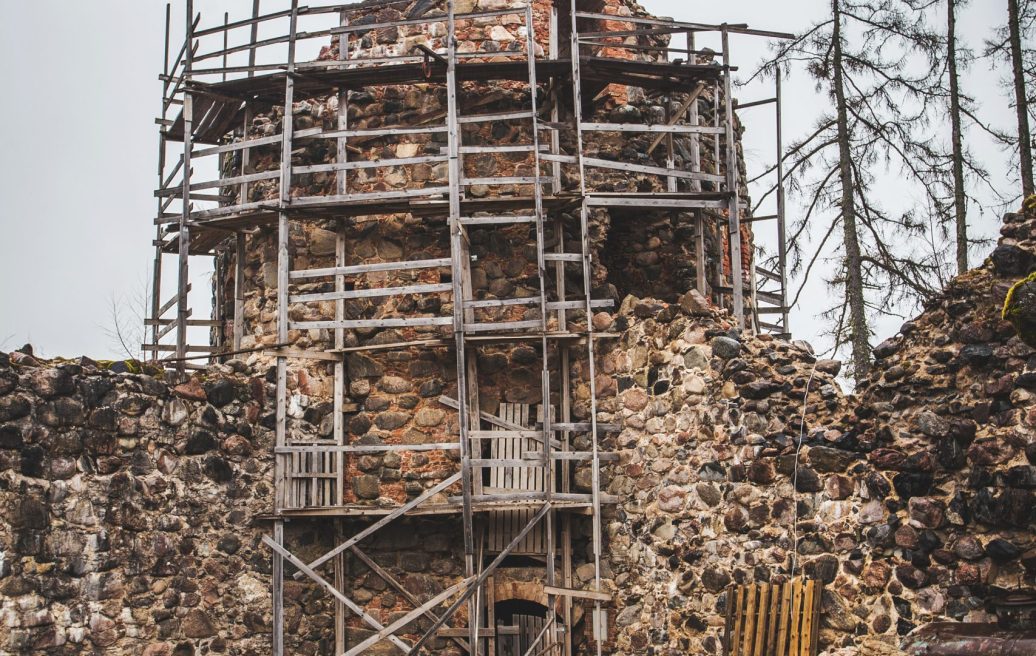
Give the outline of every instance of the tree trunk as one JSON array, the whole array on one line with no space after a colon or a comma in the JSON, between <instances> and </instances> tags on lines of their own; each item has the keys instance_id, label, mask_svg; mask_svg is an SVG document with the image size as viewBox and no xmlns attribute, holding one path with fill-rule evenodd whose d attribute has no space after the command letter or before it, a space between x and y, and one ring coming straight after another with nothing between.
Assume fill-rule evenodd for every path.
<instances>
[{"instance_id":1,"label":"tree trunk","mask_svg":"<svg viewBox=\"0 0 1036 656\"><path fill-rule=\"evenodd\" d=\"M1019 10L1018 0L1008 0L1008 21L1010 45L1018 127L1018 140L1020 159L1023 194L1026 198L1034 193L1034 187L1032 153L1028 119L1028 104L1026 92L1023 65Z\"/></svg>"},{"instance_id":2,"label":"tree trunk","mask_svg":"<svg viewBox=\"0 0 1036 656\"><path fill-rule=\"evenodd\" d=\"M956 22L955 12L957 0L947 0L947 48L949 75L950 109L952 132L952 165L955 225L956 231L956 247L957 273L961 274L968 270L968 248L966 210L966 199L964 181L960 98L958 80L956 40L955 36Z\"/></svg>"},{"instance_id":3,"label":"tree trunk","mask_svg":"<svg viewBox=\"0 0 1036 656\"><path fill-rule=\"evenodd\" d=\"M832 6L834 23L832 36L834 77L833 81L836 103L841 193L841 211L843 226L843 244L845 251L845 286L846 300L849 305L850 329L854 377L858 383L867 377L870 367L869 327L867 322L862 275L862 260L857 225L855 190L852 176L850 139L843 74L841 21L840 0L832 0Z\"/></svg>"}]
</instances>

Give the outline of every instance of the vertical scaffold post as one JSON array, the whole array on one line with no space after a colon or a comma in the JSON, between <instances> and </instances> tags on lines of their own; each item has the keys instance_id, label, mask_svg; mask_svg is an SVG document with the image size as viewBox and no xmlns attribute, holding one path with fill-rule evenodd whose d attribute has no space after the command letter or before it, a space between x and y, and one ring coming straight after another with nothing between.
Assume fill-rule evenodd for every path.
<instances>
[{"instance_id":1,"label":"vertical scaffold post","mask_svg":"<svg viewBox=\"0 0 1036 656\"><path fill-rule=\"evenodd\" d=\"M726 145L726 183L728 198L728 236L733 300L732 307L735 323L740 328L744 329L744 278L742 268L739 180L737 150L735 138L732 90L732 79L729 34L726 24L721 29L722 36L724 101L725 109L724 122Z\"/></svg>"},{"instance_id":2,"label":"vertical scaffold post","mask_svg":"<svg viewBox=\"0 0 1036 656\"><path fill-rule=\"evenodd\" d=\"M600 559L601 555L600 477L596 409L596 395L591 293L592 265L589 238L589 212L587 196L582 128L582 103L580 63L580 43L578 31L577 0L570 0L571 24L571 51L574 119L579 177L579 189L582 200L580 208L581 253L587 333L588 380L590 399L590 422L592 453L592 548L594 563L594 590L601 591ZM597 655L603 655L603 644L607 637L601 630L603 623L603 609L600 601L595 601L593 616L594 635Z\"/></svg>"},{"instance_id":3,"label":"vertical scaffold post","mask_svg":"<svg viewBox=\"0 0 1036 656\"><path fill-rule=\"evenodd\" d=\"M707 292L706 283L704 230L704 215L701 209L694 209L696 235L695 233L696 288L699 293L705 296ZM697 132L691 135L690 149L692 172L701 172L701 136ZM688 65L697 65L697 58L695 43L695 35L694 31L687 31L686 35L687 61ZM697 127L700 120L698 102L696 99L688 108L688 122L693 126ZM701 181L695 179L690 182L692 192L702 192Z\"/></svg>"},{"instance_id":4,"label":"vertical scaffold post","mask_svg":"<svg viewBox=\"0 0 1036 656\"><path fill-rule=\"evenodd\" d=\"M473 535L471 446L469 438L471 418L465 333L464 281L467 269L466 254L463 242L463 227L460 222L461 202L460 130L458 120L456 30L455 8L453 0L447 0L447 118L450 196L449 200L454 321L454 328L458 375L459 433L461 460L462 508L462 526L465 560L465 576L473 577L475 569ZM479 654L479 641L474 602L469 599L468 608L469 647L472 654Z\"/></svg>"},{"instance_id":5,"label":"vertical scaffold post","mask_svg":"<svg viewBox=\"0 0 1036 656\"><path fill-rule=\"evenodd\" d=\"M781 329L786 334L790 333L788 300L787 295L787 258L784 175L783 131L782 122L782 105L781 74L779 68L775 75L775 98L777 161L777 219L778 241L778 273L780 280L781 315L782 319Z\"/></svg>"},{"instance_id":6,"label":"vertical scaffold post","mask_svg":"<svg viewBox=\"0 0 1036 656\"><path fill-rule=\"evenodd\" d=\"M158 342L161 328L158 314L162 303L161 290L164 222L162 220L166 200L160 196L157 200L155 251L151 290L151 316L152 324L150 328L151 360L157 362L159 358ZM169 56L171 17L171 4L166 3L163 67L163 94L161 119L165 118L167 104L166 97L170 84ZM159 131L158 180L158 188L165 186L165 170L167 145L164 125Z\"/></svg>"},{"instance_id":7,"label":"vertical scaffold post","mask_svg":"<svg viewBox=\"0 0 1036 656\"><path fill-rule=\"evenodd\" d=\"M285 109L282 124L282 142L279 198L277 268L277 334L280 345L286 343L288 335L289 236L289 216L286 209L291 200L291 154L292 146L295 51L298 11L298 0L292 0L288 46L287 74L285 80ZM273 557L274 567L274 589L273 656L283 656L284 651L283 628L283 556L276 552ZM287 441L286 410L287 400L286 377L287 359L280 354L277 358L276 405L276 431L275 442L277 447L284 447ZM286 481L283 456L275 459L275 484L276 496L275 509L280 512L285 506ZM275 530L280 532L279 544L283 544L283 521L276 521Z\"/></svg>"},{"instance_id":8,"label":"vertical scaffold post","mask_svg":"<svg viewBox=\"0 0 1036 656\"><path fill-rule=\"evenodd\" d=\"M273 656L284 656L284 641L283 637L284 621L283 593L284 573L284 557L275 551L273 555L272 578L273 597L272 606L272 637L273 645L272 652ZM274 533L273 540L279 545L284 546L284 520L275 520L273 527Z\"/></svg>"},{"instance_id":9,"label":"vertical scaffold post","mask_svg":"<svg viewBox=\"0 0 1036 656\"><path fill-rule=\"evenodd\" d=\"M343 414L345 395L345 369L344 354L339 353L339 359L334 362L334 414L333 437L338 446L345 445L344 418ZM336 599L335 608L335 618L336 654L344 653L346 646L346 607ZM346 454L340 451L335 457L336 486L335 503L342 506L345 502L345 476ZM343 220L338 220L336 235L336 267L343 267L346 263L346 228ZM335 558L335 584L340 592L344 593L347 586L347 554L343 552ZM348 90L339 89L338 96L337 129L344 130L348 129ZM342 32L339 36L339 60L346 61L349 57L349 32ZM343 163L347 161L347 137L339 137L336 144L336 161ZM347 170L340 170L337 174L337 194L343 195L348 192ZM345 300L341 298L335 301L335 322L345 321ZM345 348L345 329L337 328L334 332L334 344L336 349ZM335 275L335 292L342 293L346 287L344 275ZM341 27L349 26L349 14L344 10L339 13L339 23ZM342 524L338 522L335 529L342 534Z\"/></svg>"},{"instance_id":10,"label":"vertical scaffold post","mask_svg":"<svg viewBox=\"0 0 1036 656\"><path fill-rule=\"evenodd\" d=\"M533 9L531 3L526 6L527 40L527 53L532 119L534 197L536 221L537 259L540 298L542 367L541 374L541 392L543 452L543 477L546 500L552 502L554 483L551 448L552 435L550 358L548 332L548 316L546 291L545 230L544 204L542 194L539 128L538 84L536 70L536 36ZM555 511L549 510L545 519L546 584L555 587ZM556 611L556 595L547 594L546 622L553 627ZM551 647L556 644L552 632L546 637L547 645ZM563 244L563 232L559 232L556 239ZM566 327L560 324L557 331L564 332Z\"/></svg>"},{"instance_id":11,"label":"vertical scaffold post","mask_svg":"<svg viewBox=\"0 0 1036 656\"><path fill-rule=\"evenodd\" d=\"M189 261L190 239L189 222L191 210L190 194L192 141L193 135L193 95L189 85L193 62L194 19L193 0L187 0L186 43L184 54L183 89L184 89L183 110L184 136L182 202L178 238L178 272L176 346L177 372L182 376L185 371L187 350L187 320L189 313L188 299L189 279Z\"/></svg>"}]
</instances>

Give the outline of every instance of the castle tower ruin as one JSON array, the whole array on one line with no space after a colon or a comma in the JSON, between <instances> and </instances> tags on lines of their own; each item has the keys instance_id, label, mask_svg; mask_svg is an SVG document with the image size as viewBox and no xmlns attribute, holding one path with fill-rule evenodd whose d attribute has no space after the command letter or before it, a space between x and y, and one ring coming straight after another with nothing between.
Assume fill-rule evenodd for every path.
<instances>
[{"instance_id":1,"label":"castle tower ruin","mask_svg":"<svg viewBox=\"0 0 1036 656\"><path fill-rule=\"evenodd\" d=\"M787 332L782 272L757 267L731 84L730 33L780 37L741 26L693 24L652 18L631 0L400 0L262 11L257 1L251 18L208 24L188 5L185 44L166 66L151 345L152 357L183 373L198 353L222 357L256 352L273 365L270 426L275 432L268 543L273 565L273 654L294 653L283 600L304 582L328 593L335 654L430 649L437 653L603 653L614 631L606 609L614 587L605 555L604 524L618 499L602 485L601 468L615 458L601 444L619 428L598 407L598 398L617 391L600 351L623 330L623 299L644 297L729 308L741 329ZM189 303L189 264L199 257L215 259L211 319L193 319ZM721 51L694 47L702 34L720 35ZM191 345L192 329L207 329L208 344ZM779 287L767 293L756 277Z\"/></svg>"}]
</instances>

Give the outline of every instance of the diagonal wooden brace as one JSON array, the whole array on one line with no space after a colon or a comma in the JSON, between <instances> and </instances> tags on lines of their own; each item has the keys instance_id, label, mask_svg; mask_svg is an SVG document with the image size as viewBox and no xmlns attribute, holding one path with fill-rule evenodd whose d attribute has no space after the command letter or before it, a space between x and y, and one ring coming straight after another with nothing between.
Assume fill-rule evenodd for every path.
<instances>
[{"instance_id":1,"label":"diagonal wooden brace","mask_svg":"<svg viewBox=\"0 0 1036 656\"><path fill-rule=\"evenodd\" d=\"M422 602L387 571L377 563L357 546L354 545L350 547L350 551L388 584L395 589L416 608L423 606ZM465 652L470 652L468 642L459 637L451 637ZM424 615L434 620L438 620L439 616L429 609L424 611Z\"/></svg>"},{"instance_id":2,"label":"diagonal wooden brace","mask_svg":"<svg viewBox=\"0 0 1036 656\"><path fill-rule=\"evenodd\" d=\"M362 618L365 622L376 630L385 629L378 621L369 615L360 607L339 591L330 583L317 574L287 550L265 534L262 538L264 543L308 576L343 604ZM405 653L410 653L410 648L405 642L394 636L389 636L389 640Z\"/></svg>"},{"instance_id":3,"label":"diagonal wooden brace","mask_svg":"<svg viewBox=\"0 0 1036 656\"><path fill-rule=\"evenodd\" d=\"M430 609L435 607L473 581L475 577L469 577L455 584L397 620L343 654L342 656L354 656L362 652L369 647L388 637L391 639L392 634L413 621ZM407 653L414 653L411 648Z\"/></svg>"},{"instance_id":4,"label":"diagonal wooden brace","mask_svg":"<svg viewBox=\"0 0 1036 656\"><path fill-rule=\"evenodd\" d=\"M328 561L396 519L418 506L461 479L461 473L456 473L425 492L411 501L395 510L322 556L308 564L309 568L315 568ZM294 579L301 580L302 571L295 573Z\"/></svg>"},{"instance_id":5,"label":"diagonal wooden brace","mask_svg":"<svg viewBox=\"0 0 1036 656\"><path fill-rule=\"evenodd\" d=\"M527 524L497 556L486 569L484 569L467 589L425 633L411 649L410 654L419 654L421 648L445 622L449 620L460 607L465 602L480 588L483 583L503 561L521 542L530 531L548 514L552 504L548 502L535 514Z\"/></svg>"},{"instance_id":6,"label":"diagonal wooden brace","mask_svg":"<svg viewBox=\"0 0 1036 656\"><path fill-rule=\"evenodd\" d=\"M688 98L684 101L679 109L673 113L672 118L668 121L667 125L675 125L694 101L695 103L705 87L705 82L700 82ZM653 141L647 151L647 154L651 154L653 151L667 135L663 133L658 135Z\"/></svg>"}]
</instances>

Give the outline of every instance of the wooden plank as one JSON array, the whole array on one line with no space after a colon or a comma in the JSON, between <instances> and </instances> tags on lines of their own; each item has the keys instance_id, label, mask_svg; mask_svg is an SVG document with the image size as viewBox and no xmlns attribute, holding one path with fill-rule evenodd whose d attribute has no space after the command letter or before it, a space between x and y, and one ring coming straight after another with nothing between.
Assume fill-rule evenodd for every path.
<instances>
[{"instance_id":1,"label":"wooden plank","mask_svg":"<svg viewBox=\"0 0 1036 656\"><path fill-rule=\"evenodd\" d=\"M481 468L498 468L502 467L509 468L542 468L544 460L541 453L539 458L532 459L520 458L472 458L471 463L472 467Z\"/></svg>"},{"instance_id":2,"label":"wooden plank","mask_svg":"<svg viewBox=\"0 0 1036 656\"><path fill-rule=\"evenodd\" d=\"M778 631L777 656L786 656L789 636L789 628L791 619L792 589L792 583L789 581L784 583L781 588L780 625Z\"/></svg>"},{"instance_id":3,"label":"wooden plank","mask_svg":"<svg viewBox=\"0 0 1036 656\"><path fill-rule=\"evenodd\" d=\"M771 586L767 583L761 583L757 585L758 591L758 595L756 627L752 656L764 656L764 651L766 643L766 634L769 618L768 612L769 608L769 597Z\"/></svg>"},{"instance_id":4,"label":"wooden plank","mask_svg":"<svg viewBox=\"0 0 1036 656\"><path fill-rule=\"evenodd\" d=\"M450 283L441 283L439 284L422 284L399 287L385 287L318 293L293 295L288 298L290 303L302 303L363 298L370 298L416 294L442 293L451 291L452 287Z\"/></svg>"},{"instance_id":5,"label":"wooden plank","mask_svg":"<svg viewBox=\"0 0 1036 656\"><path fill-rule=\"evenodd\" d=\"M180 300L180 294L178 292L159 308L158 312L155 314L155 318L159 318L168 310ZM192 288L191 284L189 282L186 286L186 291L190 292Z\"/></svg>"},{"instance_id":6,"label":"wooden plank","mask_svg":"<svg viewBox=\"0 0 1036 656\"><path fill-rule=\"evenodd\" d=\"M319 138L337 139L342 138L371 137L421 135L447 132L446 126L395 126L366 129L342 129L316 133L312 136Z\"/></svg>"},{"instance_id":7,"label":"wooden plank","mask_svg":"<svg viewBox=\"0 0 1036 656\"><path fill-rule=\"evenodd\" d=\"M613 598L611 594L584 590L579 590L553 586L544 586L544 592L548 594L595 600L605 602L610 602Z\"/></svg>"},{"instance_id":8,"label":"wooden plank","mask_svg":"<svg viewBox=\"0 0 1036 656\"><path fill-rule=\"evenodd\" d=\"M522 438L531 439L535 439L539 438L542 442L542 436L540 432L535 430L524 430L520 431L514 430L498 430L480 431L470 431L468 436L472 439L499 440L506 440Z\"/></svg>"},{"instance_id":9,"label":"wooden plank","mask_svg":"<svg viewBox=\"0 0 1036 656\"><path fill-rule=\"evenodd\" d=\"M728 206L728 201L696 198L654 198L633 196L629 197L610 197L589 195L586 200L587 204L592 207L627 207L685 209L702 208L723 209Z\"/></svg>"},{"instance_id":10,"label":"wooden plank","mask_svg":"<svg viewBox=\"0 0 1036 656\"><path fill-rule=\"evenodd\" d=\"M550 262L563 262L582 263L583 255L579 253L564 253L550 252L543 254L544 260Z\"/></svg>"},{"instance_id":11,"label":"wooden plank","mask_svg":"<svg viewBox=\"0 0 1036 656\"><path fill-rule=\"evenodd\" d=\"M369 616L360 609L361 617L369 624L379 630L373 635L345 653L345 656L352 656L361 653L371 646L387 639L408 654L412 653L410 646L403 642L393 634L425 613L430 609L435 607L456 593L461 588L469 583L470 579L466 579L449 587L420 606L401 617L387 626L383 626L371 617L368 621Z\"/></svg>"},{"instance_id":12,"label":"wooden plank","mask_svg":"<svg viewBox=\"0 0 1036 656\"><path fill-rule=\"evenodd\" d=\"M444 622L448 621L464 602L478 590L487 577L491 575L521 541L548 513L551 507L550 503L545 503L542 507L508 545L478 576L457 601L452 604L438 621L434 622L431 626L414 645L411 653L419 654L421 648L441 626Z\"/></svg>"},{"instance_id":13,"label":"wooden plank","mask_svg":"<svg viewBox=\"0 0 1036 656\"><path fill-rule=\"evenodd\" d=\"M385 159L322 164L293 167L293 173L301 174L377 168L384 168L398 166L411 166L419 164L445 162L448 158L444 156L421 156L423 157Z\"/></svg>"},{"instance_id":14,"label":"wooden plank","mask_svg":"<svg viewBox=\"0 0 1036 656\"><path fill-rule=\"evenodd\" d=\"M466 331L477 332L488 332L500 330L513 330L527 328L535 328L540 327L542 322L539 320L525 320L523 321L495 322L491 323L465 323L464 328Z\"/></svg>"},{"instance_id":15,"label":"wooden plank","mask_svg":"<svg viewBox=\"0 0 1036 656\"><path fill-rule=\"evenodd\" d=\"M812 656L813 651L812 646L813 624L814 620L813 612L815 589L815 580L808 580L805 584L802 612L801 643L799 654L802 656Z\"/></svg>"},{"instance_id":16,"label":"wooden plank","mask_svg":"<svg viewBox=\"0 0 1036 656\"><path fill-rule=\"evenodd\" d=\"M284 522L279 520L274 522L273 533L274 554L272 560L272 649L274 656L283 656L284 604L283 595L284 573L284 559L279 550L284 541ZM263 541L269 538L263 535Z\"/></svg>"},{"instance_id":17,"label":"wooden plank","mask_svg":"<svg viewBox=\"0 0 1036 656\"><path fill-rule=\"evenodd\" d=\"M821 615L823 591L823 581L817 580L815 587L815 592L813 602L813 617L811 639L812 650L810 656L815 655L819 648L819 632L821 624Z\"/></svg>"},{"instance_id":18,"label":"wooden plank","mask_svg":"<svg viewBox=\"0 0 1036 656\"><path fill-rule=\"evenodd\" d=\"M700 82L694 90L681 105L676 112L672 113L667 123L671 125L678 122L693 105L696 110L697 100L705 87L705 82ZM649 156L661 142L666 135L660 133L652 142L647 151ZM698 125L697 116L697 111L693 111L688 117L691 125ZM700 166L700 162L696 160L691 162L692 170L697 170ZM693 34L688 34L688 39L693 39ZM695 134L693 141L697 142L698 138ZM691 53L689 59L695 57ZM692 148L692 160L693 158L694 148ZM689 63L695 63L693 60Z\"/></svg>"},{"instance_id":19,"label":"wooden plank","mask_svg":"<svg viewBox=\"0 0 1036 656\"><path fill-rule=\"evenodd\" d=\"M624 124L608 123L581 123L580 128L584 131L596 131L630 133L652 133L675 134L721 134L723 130L707 126L673 125L652 125L633 123Z\"/></svg>"},{"instance_id":20,"label":"wooden plank","mask_svg":"<svg viewBox=\"0 0 1036 656\"><path fill-rule=\"evenodd\" d=\"M270 349L263 351L264 355L302 359L308 359L335 362L340 362L343 358L339 355L337 356L330 352L287 348L281 348L279 349Z\"/></svg>"},{"instance_id":21,"label":"wooden plank","mask_svg":"<svg viewBox=\"0 0 1036 656\"><path fill-rule=\"evenodd\" d=\"M491 225L506 224L529 223L535 223L536 216L520 215L518 216L495 216L473 217L461 217L459 221L461 225Z\"/></svg>"},{"instance_id":22,"label":"wooden plank","mask_svg":"<svg viewBox=\"0 0 1036 656\"><path fill-rule=\"evenodd\" d=\"M353 203L361 203L367 201L402 199L424 196L440 196L449 194L449 187L425 187L399 191L372 192L336 195L328 195L294 198L289 205L293 207L304 207L318 205L339 205Z\"/></svg>"},{"instance_id":23,"label":"wooden plank","mask_svg":"<svg viewBox=\"0 0 1036 656\"><path fill-rule=\"evenodd\" d=\"M757 585L753 583L745 586L747 597L747 603L744 614L742 617L742 636L743 640L740 653L744 656L752 656L753 652L753 642L755 635L755 630L757 619Z\"/></svg>"},{"instance_id":24,"label":"wooden plank","mask_svg":"<svg viewBox=\"0 0 1036 656\"><path fill-rule=\"evenodd\" d=\"M551 460L556 461L589 461L593 459L593 452L554 451L550 455ZM615 462L619 461L620 457L619 453L609 452L599 452L598 456L601 462ZM528 451L522 454L523 459L528 459L538 457L542 457L542 452L538 451Z\"/></svg>"},{"instance_id":25,"label":"wooden plank","mask_svg":"<svg viewBox=\"0 0 1036 656\"><path fill-rule=\"evenodd\" d=\"M342 275L358 275L375 272L413 270L417 269L449 267L451 263L450 258L435 258L437 259L416 260L397 262L382 262L347 266L290 271L291 280Z\"/></svg>"},{"instance_id":26,"label":"wooden plank","mask_svg":"<svg viewBox=\"0 0 1036 656\"><path fill-rule=\"evenodd\" d=\"M729 656L739 656L741 653L741 643L743 624L743 613L742 609L745 602L744 586L740 585L734 585L730 590L731 597L730 602L732 615L731 615L733 635L728 634L727 639Z\"/></svg>"},{"instance_id":27,"label":"wooden plank","mask_svg":"<svg viewBox=\"0 0 1036 656\"><path fill-rule=\"evenodd\" d=\"M790 656L798 656L800 652L801 635L802 605L802 578L795 578L792 582L792 597L790 609L789 644L789 652Z\"/></svg>"},{"instance_id":28,"label":"wooden plank","mask_svg":"<svg viewBox=\"0 0 1036 656\"><path fill-rule=\"evenodd\" d=\"M185 353L200 353L219 354L219 347L207 346L199 346L185 345L184 348ZM177 345L153 344L142 344L141 348L145 350L153 350L167 352L177 351Z\"/></svg>"},{"instance_id":29,"label":"wooden plank","mask_svg":"<svg viewBox=\"0 0 1036 656\"><path fill-rule=\"evenodd\" d=\"M319 566L375 532L397 518L403 515L410 510L417 507L455 483L461 478L459 473L451 476L407 503L397 508L387 515L310 563L309 567L314 568ZM301 578L298 572L294 578Z\"/></svg>"},{"instance_id":30,"label":"wooden plank","mask_svg":"<svg viewBox=\"0 0 1036 656\"><path fill-rule=\"evenodd\" d=\"M416 608L424 607L423 603L385 569L378 564L357 546L353 544L350 548L351 552ZM452 636L462 649L468 650L468 644L465 640L455 639L467 635L467 629L462 629L464 633ZM424 610L424 615L434 620L439 619L437 615L429 608ZM439 631L439 636L444 636L444 631L451 631L450 627L445 626Z\"/></svg>"},{"instance_id":31,"label":"wooden plank","mask_svg":"<svg viewBox=\"0 0 1036 656\"><path fill-rule=\"evenodd\" d=\"M765 656L777 656L776 640L777 634L777 628L780 622L780 601L782 586L778 585L770 584L770 603L766 644Z\"/></svg>"},{"instance_id":32,"label":"wooden plank","mask_svg":"<svg viewBox=\"0 0 1036 656\"><path fill-rule=\"evenodd\" d=\"M374 454L390 452L413 452L447 450L459 450L459 443L453 442L444 443L412 444L350 445L318 445L308 446L295 444L290 446L275 447L274 453L341 453L364 454Z\"/></svg>"},{"instance_id":33,"label":"wooden plank","mask_svg":"<svg viewBox=\"0 0 1036 656\"><path fill-rule=\"evenodd\" d=\"M525 153L534 152L535 145L504 145L502 146L463 146L459 149L461 154L486 154L509 153Z\"/></svg>"},{"instance_id":34,"label":"wooden plank","mask_svg":"<svg viewBox=\"0 0 1036 656\"><path fill-rule=\"evenodd\" d=\"M532 119L533 115L531 111L515 111L511 112L489 113L485 114L464 116L458 116L457 121L460 124L466 124L488 122L492 122L527 119Z\"/></svg>"},{"instance_id":35,"label":"wooden plank","mask_svg":"<svg viewBox=\"0 0 1036 656\"><path fill-rule=\"evenodd\" d=\"M210 327L220 325L220 322L214 320L190 319L186 321L188 326L197 327ZM160 319L156 320L152 319L144 319L144 326L166 326L177 323L177 319Z\"/></svg>"},{"instance_id":36,"label":"wooden plank","mask_svg":"<svg viewBox=\"0 0 1036 656\"><path fill-rule=\"evenodd\" d=\"M724 177L710 174L663 167L636 164L596 158L584 158L585 165L589 167L644 173L681 179L716 182L726 181Z\"/></svg>"},{"instance_id":37,"label":"wooden plank","mask_svg":"<svg viewBox=\"0 0 1036 656\"><path fill-rule=\"evenodd\" d=\"M393 318L362 320L330 321L311 321L289 322L290 329L304 330L313 329L337 329L374 328L394 328L439 326L450 325L454 321L449 317L425 317L421 318Z\"/></svg>"},{"instance_id":38,"label":"wooden plank","mask_svg":"<svg viewBox=\"0 0 1036 656\"><path fill-rule=\"evenodd\" d=\"M527 185L550 182L550 178L541 176L502 176L498 177L474 177L470 178L466 177L462 179L461 184L465 186L484 185L488 186L499 185Z\"/></svg>"}]
</instances>

